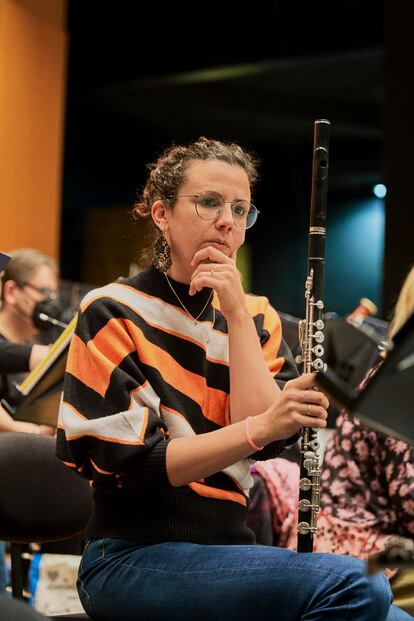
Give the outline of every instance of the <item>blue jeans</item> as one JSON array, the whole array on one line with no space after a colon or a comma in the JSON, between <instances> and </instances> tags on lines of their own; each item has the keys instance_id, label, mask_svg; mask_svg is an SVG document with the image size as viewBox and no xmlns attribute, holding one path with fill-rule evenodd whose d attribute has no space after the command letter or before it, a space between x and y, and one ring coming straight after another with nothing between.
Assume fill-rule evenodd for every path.
<instances>
[{"instance_id":1,"label":"blue jeans","mask_svg":"<svg viewBox=\"0 0 414 621\"><path fill-rule=\"evenodd\" d=\"M293 621L298 620L315 621L321 619L332 621L394 621L412 618L391 604L392 596L387 579L380 572L372 578L365 577L365 564L357 559L328 554L298 554L286 549L258 545L244 546L200 545L176 542L140 546L135 541L119 539L95 539L88 543L80 565L78 587L80 598L87 613L93 618L100 621L244 621Z\"/></svg>"}]
</instances>

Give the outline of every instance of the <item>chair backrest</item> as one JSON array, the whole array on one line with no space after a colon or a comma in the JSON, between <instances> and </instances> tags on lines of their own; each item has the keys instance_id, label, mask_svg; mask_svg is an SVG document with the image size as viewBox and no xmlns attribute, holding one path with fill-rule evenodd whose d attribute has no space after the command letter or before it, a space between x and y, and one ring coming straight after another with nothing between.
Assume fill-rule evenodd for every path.
<instances>
[{"instance_id":1,"label":"chair backrest","mask_svg":"<svg viewBox=\"0 0 414 621\"><path fill-rule=\"evenodd\" d=\"M70 471L55 455L56 443L54 438L33 434L4 432L0 434L0 540L21 543L57 541L70 538L83 531L92 512L92 493L89 483Z\"/></svg>"},{"instance_id":2,"label":"chair backrest","mask_svg":"<svg viewBox=\"0 0 414 621\"><path fill-rule=\"evenodd\" d=\"M45 621L47 618L43 616L25 603L2 596L0 599L0 619L3 621Z\"/></svg>"}]
</instances>

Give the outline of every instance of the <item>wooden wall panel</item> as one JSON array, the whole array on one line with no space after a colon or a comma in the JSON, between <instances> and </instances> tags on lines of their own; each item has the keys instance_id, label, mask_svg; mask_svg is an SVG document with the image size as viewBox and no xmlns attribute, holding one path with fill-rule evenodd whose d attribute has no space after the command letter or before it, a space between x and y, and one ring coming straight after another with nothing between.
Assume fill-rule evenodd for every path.
<instances>
[{"instance_id":1,"label":"wooden wall panel","mask_svg":"<svg viewBox=\"0 0 414 621\"><path fill-rule=\"evenodd\" d=\"M66 77L67 36L58 16L62 17L63 11L56 13L56 4L64 7L67 0L55 0L52 15L47 10L52 6L46 0L0 0L0 251L25 246L35 247L55 258L59 256L61 193Z\"/></svg>"}]
</instances>

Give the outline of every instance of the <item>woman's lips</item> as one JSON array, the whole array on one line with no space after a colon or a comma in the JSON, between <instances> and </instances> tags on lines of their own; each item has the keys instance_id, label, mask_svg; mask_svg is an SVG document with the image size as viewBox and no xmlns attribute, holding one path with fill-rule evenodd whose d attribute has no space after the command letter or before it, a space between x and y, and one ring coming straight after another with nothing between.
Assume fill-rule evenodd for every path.
<instances>
[{"instance_id":1,"label":"woman's lips","mask_svg":"<svg viewBox=\"0 0 414 621\"><path fill-rule=\"evenodd\" d=\"M227 249L229 248L228 244L226 242L216 241L211 240L207 242L206 243L207 247L209 245L214 247L220 250Z\"/></svg>"}]
</instances>

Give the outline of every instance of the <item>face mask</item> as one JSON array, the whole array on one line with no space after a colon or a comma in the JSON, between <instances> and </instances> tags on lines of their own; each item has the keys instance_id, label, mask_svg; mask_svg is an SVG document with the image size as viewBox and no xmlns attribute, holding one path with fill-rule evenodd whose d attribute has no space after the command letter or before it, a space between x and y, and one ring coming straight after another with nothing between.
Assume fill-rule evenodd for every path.
<instances>
[{"instance_id":1,"label":"face mask","mask_svg":"<svg viewBox=\"0 0 414 621\"><path fill-rule=\"evenodd\" d=\"M38 302L33 309L32 319L34 324L38 329L43 330L49 328L50 324L59 325L60 323L60 318L63 312L63 309L59 301L55 299L48 298L48 299Z\"/></svg>"}]
</instances>

